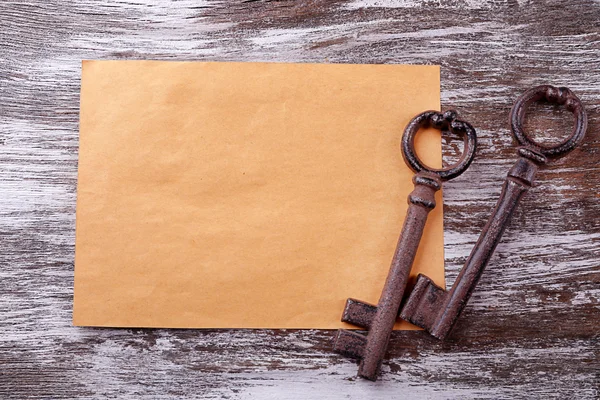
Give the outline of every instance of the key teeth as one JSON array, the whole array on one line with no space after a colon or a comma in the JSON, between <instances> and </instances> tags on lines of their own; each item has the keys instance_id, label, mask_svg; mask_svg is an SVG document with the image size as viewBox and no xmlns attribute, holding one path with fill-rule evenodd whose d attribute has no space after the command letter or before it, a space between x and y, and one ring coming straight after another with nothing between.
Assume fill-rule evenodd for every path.
<instances>
[{"instance_id":1,"label":"key teeth","mask_svg":"<svg viewBox=\"0 0 600 400\"><path fill-rule=\"evenodd\" d=\"M342 317L342 322L346 322L369 330L370 326L377 310L376 306L355 299L349 298L346 303Z\"/></svg>"},{"instance_id":2,"label":"key teeth","mask_svg":"<svg viewBox=\"0 0 600 400\"><path fill-rule=\"evenodd\" d=\"M367 337L359 333L341 329L339 329L335 339L334 346L334 351L340 354L350 357L359 359L363 357L364 349L366 345Z\"/></svg>"},{"instance_id":3,"label":"key teeth","mask_svg":"<svg viewBox=\"0 0 600 400\"><path fill-rule=\"evenodd\" d=\"M442 304L447 292L438 286L425 275L419 274L416 284L402 309L400 314L401 318L430 332L437 317L437 312L441 310Z\"/></svg>"}]
</instances>

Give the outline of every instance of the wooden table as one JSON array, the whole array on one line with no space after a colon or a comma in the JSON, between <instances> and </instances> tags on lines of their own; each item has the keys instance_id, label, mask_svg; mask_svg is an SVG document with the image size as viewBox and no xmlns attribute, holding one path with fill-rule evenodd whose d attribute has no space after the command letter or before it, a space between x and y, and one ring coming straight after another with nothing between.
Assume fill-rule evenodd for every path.
<instances>
[{"instance_id":1,"label":"wooden table","mask_svg":"<svg viewBox=\"0 0 600 400\"><path fill-rule=\"evenodd\" d=\"M330 1L182 1L3 0L0 4L0 398L141 398L158 399L185 398L278 399L474 398L497 399L530 398L592 399L600 397L600 24L600 4L596 1L468 1L378 0ZM444 186L447 284L451 285L495 203L507 170L517 157L506 119L513 100L528 87L544 83L569 86L586 104L590 121L586 139L579 149L540 172L537 185L524 200L450 339L442 343L421 332L394 332L381 379L374 383L355 378L356 363L330 352L334 331L240 330L87 329L71 327L77 165L80 63L82 59L145 59L346 63L396 63L441 64L443 109L455 108L477 128L480 143L476 160L468 173ZM570 113L540 106L528 125L557 139L571 126ZM454 141L444 141L446 162L456 151Z\"/></svg>"}]
</instances>

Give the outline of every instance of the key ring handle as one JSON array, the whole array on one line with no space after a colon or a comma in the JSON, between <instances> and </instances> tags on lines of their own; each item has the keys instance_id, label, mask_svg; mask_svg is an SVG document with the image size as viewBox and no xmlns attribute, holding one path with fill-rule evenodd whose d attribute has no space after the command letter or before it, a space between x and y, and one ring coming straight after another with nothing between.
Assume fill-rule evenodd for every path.
<instances>
[{"instance_id":1,"label":"key ring handle","mask_svg":"<svg viewBox=\"0 0 600 400\"><path fill-rule=\"evenodd\" d=\"M457 112L450 110L442 113L435 111L426 111L418 115L411 120L407 126L403 134L401 147L405 162L415 173L424 172L436 175L443 181L452 179L463 173L469 166L473 160L475 154L477 141L475 129L467 122L463 121L457 119ZM417 133L420 128L425 128L430 126L436 128L442 131L449 129L452 133L463 136L464 146L463 153L458 161L454 164L446 168L438 169L431 168L425 165L417 155L414 146L414 140Z\"/></svg>"},{"instance_id":2,"label":"key ring handle","mask_svg":"<svg viewBox=\"0 0 600 400\"><path fill-rule=\"evenodd\" d=\"M583 106L579 98L569 89L565 87L561 87L557 88L550 85L541 85L528 90L519 97L512 108L510 115L510 123L513 134L520 145L531 148L548 157L558 157L571 151L580 143L584 136L587 128L587 115ZM571 111L575 117L575 125L570 135L562 142L554 146L550 146L538 144L527 135L523 128L526 112L529 105L540 100L544 100L551 103L565 106L567 110Z\"/></svg>"}]
</instances>

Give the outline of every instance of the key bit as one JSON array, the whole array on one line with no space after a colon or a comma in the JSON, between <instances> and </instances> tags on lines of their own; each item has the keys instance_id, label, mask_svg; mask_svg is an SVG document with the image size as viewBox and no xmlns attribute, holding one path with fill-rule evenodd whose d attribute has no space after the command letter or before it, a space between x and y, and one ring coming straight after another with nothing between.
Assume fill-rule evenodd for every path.
<instances>
[{"instance_id":1,"label":"key bit","mask_svg":"<svg viewBox=\"0 0 600 400\"><path fill-rule=\"evenodd\" d=\"M475 154L476 142L475 130L466 122L457 120L455 111L448 111L443 114L433 111L427 111L415 117L406 127L402 140L402 150L405 161L416 174L413 178L414 189L408 197L408 211L385 284L377 306L354 299L348 299L341 320L369 330L367 335L347 330L339 330L335 340L334 351L360 360L358 375L367 379L376 380L395 323L411 269L429 212L436 206L435 193L442 187L442 181L451 179L461 174L471 163ZM460 160L454 165L445 169L432 169L423 165L414 149L414 138L420 127L432 126L442 130L449 130L464 137L464 152Z\"/></svg>"},{"instance_id":2,"label":"key bit","mask_svg":"<svg viewBox=\"0 0 600 400\"><path fill-rule=\"evenodd\" d=\"M511 112L510 120L513 134L519 144L517 161L508 173L499 199L495 208L452 288L448 292L437 286L426 276L419 274L415 287L403 306L400 317L423 328L436 338L443 339L449 334L469 299L479 279L490 259L523 195L532 187L536 172L551 158L559 157L569 152L583 139L587 126L587 117L582 103L569 89L543 85L528 90L516 101ZM531 140L523 130L523 123L527 108L532 102L544 100L566 106L575 116L576 120L574 129L568 138L556 146L543 146Z\"/></svg>"}]
</instances>

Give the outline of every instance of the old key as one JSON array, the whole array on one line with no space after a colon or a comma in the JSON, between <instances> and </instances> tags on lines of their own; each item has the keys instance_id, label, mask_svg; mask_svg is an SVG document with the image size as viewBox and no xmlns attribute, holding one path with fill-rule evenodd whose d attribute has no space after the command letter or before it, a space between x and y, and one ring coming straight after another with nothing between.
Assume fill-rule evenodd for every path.
<instances>
[{"instance_id":1,"label":"old key","mask_svg":"<svg viewBox=\"0 0 600 400\"><path fill-rule=\"evenodd\" d=\"M407 198L409 206L402 230L386 281L377 307L354 299L348 299L341 320L368 329L367 335L346 330L339 330L335 341L334 348L336 352L361 359L358 375L371 380L376 380L400 306L419 242L421 238L428 214L436 205L434 194L441 188L442 182L458 176L467 169L474 157L476 146L476 134L472 126L466 122L458 120L455 111L448 111L443 114L433 111L427 111L415 117L407 126L402 137L402 150L405 162L416 174L413 179L414 189ZM459 161L453 166L443 169L432 169L425 166L417 156L414 147L414 138L420 127L432 126L441 130L449 130L454 133L462 135L464 139L464 151Z\"/></svg>"},{"instance_id":2,"label":"old key","mask_svg":"<svg viewBox=\"0 0 600 400\"><path fill-rule=\"evenodd\" d=\"M549 158L556 158L569 152L583 139L587 125L587 117L582 103L569 89L544 85L530 89L518 98L511 111L510 118L512 131L519 145L518 152L519 158L508 173L499 199L495 208L451 290L446 291L435 285L430 279L423 275L419 275L416 284L401 311L401 317L425 329L432 335L443 340L449 333L470 297L483 271L491 257L521 198L531 187L538 168L546 163ZM570 136L557 146L545 146L532 141L523 130L523 124L527 107L532 103L543 99L551 103L563 105L575 115L576 120L574 128Z\"/></svg>"}]
</instances>

